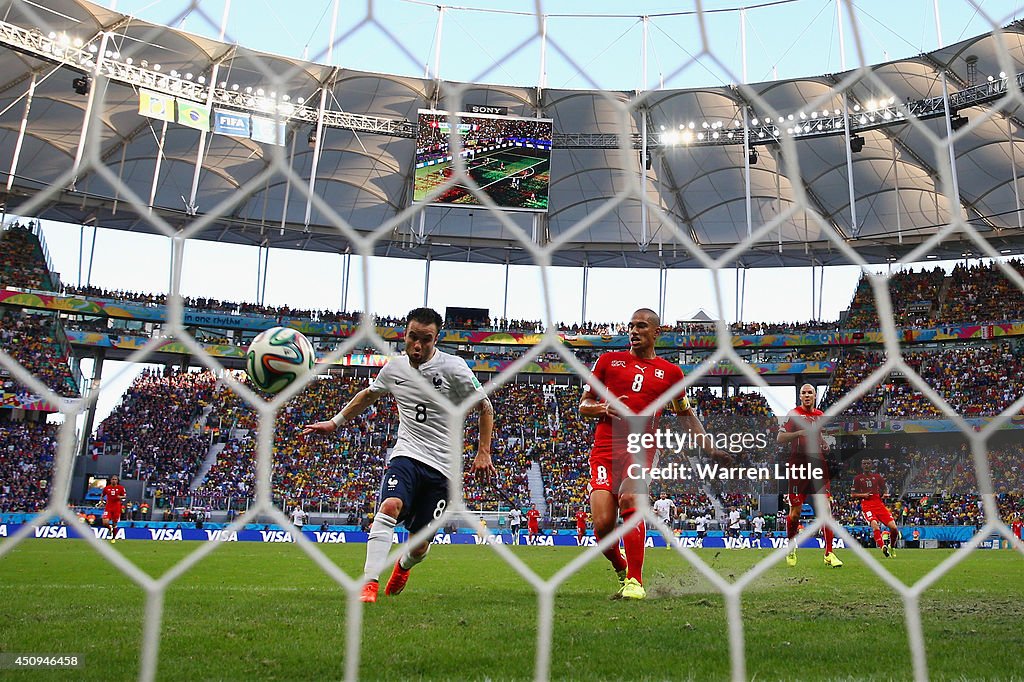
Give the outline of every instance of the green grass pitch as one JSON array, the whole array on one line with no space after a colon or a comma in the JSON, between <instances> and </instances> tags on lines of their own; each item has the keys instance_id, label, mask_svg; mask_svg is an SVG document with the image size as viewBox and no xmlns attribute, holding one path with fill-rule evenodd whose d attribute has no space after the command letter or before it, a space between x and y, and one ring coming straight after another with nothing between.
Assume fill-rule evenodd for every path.
<instances>
[{"instance_id":1,"label":"green grass pitch","mask_svg":"<svg viewBox=\"0 0 1024 682\"><path fill-rule=\"evenodd\" d=\"M295 545L225 543L168 589L161 633L158 680L339 679L343 675L346 613L344 593ZM405 593L366 608L360 678L382 680L425 679L533 679L538 602L532 588L488 548L476 546L434 546L426 563L416 568ZM650 598L643 602L609 601L615 578L600 556L563 584L556 597L551 673L552 679L680 680L726 679L730 673L724 601L681 557L665 549L647 550L646 581ZM761 680L908 679L912 676L902 601L849 552L841 552L847 566L836 570L822 566L819 553L802 549L798 566L776 565L743 595L748 676ZM10 653L80 654L85 666L75 671L0 671L0 679L120 680L137 677L145 594L82 541L29 539L0 560L0 651ZM1024 666L1024 558L1013 551L976 550L923 595L921 607L931 679L1020 679ZM199 544L126 541L114 547L152 576L160 575ZM905 583L918 580L949 554L939 550L907 550L885 565ZM582 551L574 548L520 547L512 550L543 577L548 577ZM727 578L735 578L767 553L758 551L699 550L699 555ZM347 573L361 570L364 545L320 546Z\"/></svg>"}]
</instances>

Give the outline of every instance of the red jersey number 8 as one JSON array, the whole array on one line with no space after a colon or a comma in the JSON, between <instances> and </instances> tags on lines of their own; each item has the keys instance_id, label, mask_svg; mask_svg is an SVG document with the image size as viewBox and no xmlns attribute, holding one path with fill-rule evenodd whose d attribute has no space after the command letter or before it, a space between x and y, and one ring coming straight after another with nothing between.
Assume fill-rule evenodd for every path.
<instances>
[{"instance_id":1,"label":"red jersey number 8","mask_svg":"<svg viewBox=\"0 0 1024 682\"><path fill-rule=\"evenodd\" d=\"M639 373L635 375L632 386L632 392L641 392L644 376L645 375Z\"/></svg>"}]
</instances>

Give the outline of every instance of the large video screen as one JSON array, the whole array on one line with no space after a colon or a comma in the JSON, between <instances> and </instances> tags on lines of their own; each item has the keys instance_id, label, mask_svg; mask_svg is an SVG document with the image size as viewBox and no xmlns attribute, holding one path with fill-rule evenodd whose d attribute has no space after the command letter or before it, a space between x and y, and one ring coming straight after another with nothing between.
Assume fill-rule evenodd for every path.
<instances>
[{"instance_id":1,"label":"large video screen","mask_svg":"<svg viewBox=\"0 0 1024 682\"><path fill-rule=\"evenodd\" d=\"M463 147L462 152L469 175L483 192L500 207L506 209L544 212L548 210L552 124L552 119L533 119L481 114L450 114L444 111L419 110L413 201L422 202L432 190L449 180L454 172L453 158L450 146L451 126L457 124ZM432 203L449 206L479 206L480 202L463 184L455 184L434 199Z\"/></svg>"}]
</instances>

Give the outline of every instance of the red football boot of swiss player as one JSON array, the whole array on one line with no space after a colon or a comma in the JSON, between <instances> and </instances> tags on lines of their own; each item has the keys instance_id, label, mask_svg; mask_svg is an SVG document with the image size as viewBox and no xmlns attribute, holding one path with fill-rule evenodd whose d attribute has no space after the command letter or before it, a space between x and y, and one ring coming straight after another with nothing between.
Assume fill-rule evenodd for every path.
<instances>
[{"instance_id":1,"label":"red football boot of swiss player","mask_svg":"<svg viewBox=\"0 0 1024 682\"><path fill-rule=\"evenodd\" d=\"M360 601L366 603L375 603L378 597L379 583L376 581L370 581L365 584L360 595Z\"/></svg>"},{"instance_id":2,"label":"red football boot of swiss player","mask_svg":"<svg viewBox=\"0 0 1024 682\"><path fill-rule=\"evenodd\" d=\"M411 571L402 568L399 559L396 563L385 589L386 596L395 596L401 593L404 589L408 580Z\"/></svg>"}]
</instances>

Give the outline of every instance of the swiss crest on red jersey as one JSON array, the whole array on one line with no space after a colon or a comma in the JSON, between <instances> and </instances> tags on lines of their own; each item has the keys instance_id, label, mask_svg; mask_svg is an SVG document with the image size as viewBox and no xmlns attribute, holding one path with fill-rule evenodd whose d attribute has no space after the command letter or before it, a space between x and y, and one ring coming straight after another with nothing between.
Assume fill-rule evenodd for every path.
<instances>
[{"instance_id":1,"label":"swiss crest on red jersey","mask_svg":"<svg viewBox=\"0 0 1024 682\"><path fill-rule=\"evenodd\" d=\"M656 369L655 372L655 377L659 379L663 379L665 377L665 373L664 370L660 369Z\"/></svg>"}]
</instances>

